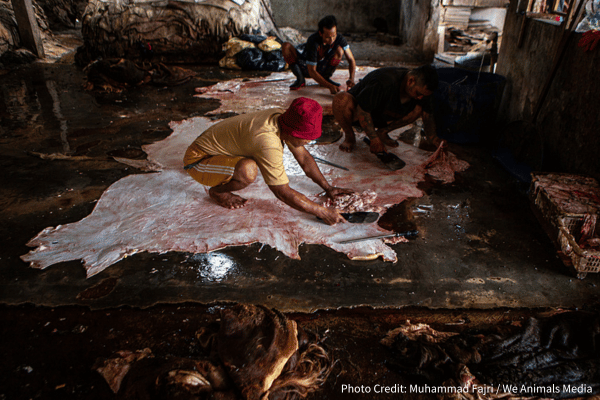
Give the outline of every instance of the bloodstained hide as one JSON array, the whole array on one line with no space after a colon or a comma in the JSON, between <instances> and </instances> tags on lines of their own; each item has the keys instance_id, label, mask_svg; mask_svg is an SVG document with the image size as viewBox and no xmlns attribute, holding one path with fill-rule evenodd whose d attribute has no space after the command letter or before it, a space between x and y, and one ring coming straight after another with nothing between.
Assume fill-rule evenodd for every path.
<instances>
[{"instance_id":1,"label":"bloodstained hide","mask_svg":"<svg viewBox=\"0 0 600 400\"><path fill-rule=\"evenodd\" d=\"M171 123L172 133L167 139L143 147L148 155L148 162L144 169L158 172L127 176L116 182L104 192L90 215L78 222L45 228L26 245L36 248L20 258L35 268L43 269L57 263L82 259L88 278L96 274L127 256L140 252L164 253L171 251L202 253L218 250L228 246L245 245L257 242L267 244L292 258L299 259L298 247L302 244L322 244L347 255L351 259L365 260L380 257L385 261L396 262L397 253L380 239L347 244L339 243L345 240L390 233L376 224L360 224L344 223L328 226L311 215L297 211L277 200L260 175L255 182L237 193L250 200L242 209L228 210L219 206L210 199L205 188L190 177L183 169L182 160L184 152L197 136L215 122L199 117ZM309 153L350 169L347 171L321 164L320 169L330 184L353 189L359 193L369 189L377 194L375 205L386 209L407 199L422 196L422 191L416 187L425 177L431 153L402 143L396 148L390 150L406 162L406 167L399 171L390 171L369 151L367 145L358 139L356 148L351 154L340 151L337 144L307 146ZM321 188L309 180L286 147L283 161L290 180L290 186L318 202L324 201ZM448 154L456 171L464 169L469 165Z\"/></svg>"},{"instance_id":2,"label":"bloodstained hide","mask_svg":"<svg viewBox=\"0 0 600 400\"><path fill-rule=\"evenodd\" d=\"M318 102L323 108L323 115L332 115L332 97L328 88L320 87L313 79L307 79L307 85L298 90L290 91L289 87L297 78L290 72L277 72L266 77L249 80L237 79L220 82L214 85L196 88L196 97L205 98L216 98L221 100L221 106L212 113L216 114L230 112L241 114L273 107L287 108L296 97L308 97ZM345 82L348 78L348 72L344 70L336 70L331 79L343 84L341 89L345 90ZM375 69L370 67L357 67L355 80L356 82Z\"/></svg>"}]
</instances>

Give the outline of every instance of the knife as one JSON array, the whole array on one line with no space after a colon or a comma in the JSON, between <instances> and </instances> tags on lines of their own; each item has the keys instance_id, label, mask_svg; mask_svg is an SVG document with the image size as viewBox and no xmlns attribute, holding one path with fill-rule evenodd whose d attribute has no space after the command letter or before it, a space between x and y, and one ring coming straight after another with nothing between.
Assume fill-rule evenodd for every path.
<instances>
[{"instance_id":1,"label":"knife","mask_svg":"<svg viewBox=\"0 0 600 400\"><path fill-rule=\"evenodd\" d=\"M346 244L358 242L363 241L372 240L391 237L413 237L418 235L418 231L416 230L413 230L409 231L396 233L386 234L374 236L359 238L346 240L338 242L340 244Z\"/></svg>"},{"instance_id":2,"label":"knife","mask_svg":"<svg viewBox=\"0 0 600 400\"><path fill-rule=\"evenodd\" d=\"M407 164L396 155L392 153L386 152L380 152L375 154L389 169L394 170L398 170L403 168ZM370 145L370 139L364 136L363 141L369 145Z\"/></svg>"},{"instance_id":3,"label":"knife","mask_svg":"<svg viewBox=\"0 0 600 400\"><path fill-rule=\"evenodd\" d=\"M345 220L351 223L372 223L378 220L380 214L376 212L363 212L357 211L359 212L347 213L340 213ZM318 220L322 220L321 218L317 217Z\"/></svg>"},{"instance_id":4,"label":"knife","mask_svg":"<svg viewBox=\"0 0 600 400\"><path fill-rule=\"evenodd\" d=\"M326 160L320 158L315 156L312 156L315 161L335 167L348 171L349 171L349 169L345 167L338 165Z\"/></svg>"}]
</instances>

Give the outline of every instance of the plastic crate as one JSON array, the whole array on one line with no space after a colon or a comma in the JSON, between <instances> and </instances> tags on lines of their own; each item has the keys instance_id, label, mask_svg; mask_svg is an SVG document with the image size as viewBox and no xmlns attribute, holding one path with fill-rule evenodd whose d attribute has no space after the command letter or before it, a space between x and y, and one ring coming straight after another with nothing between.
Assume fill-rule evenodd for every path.
<instances>
[{"instance_id":1,"label":"plastic crate","mask_svg":"<svg viewBox=\"0 0 600 400\"><path fill-rule=\"evenodd\" d=\"M596 213L600 207L600 204L596 204L591 202L585 206L585 210L579 213L573 213L562 208L552 197L546 190L544 185L543 180L559 180L563 181L565 185L571 184L580 185L585 185L591 189L596 191L599 186L597 181L593 178L576 175L556 173L543 173L537 172L532 174L532 180L529 193L531 200L540 212L543 218L550 223L558 230L561 222L564 221L569 229L577 229L576 224L580 229L585 213Z\"/></svg>"},{"instance_id":2,"label":"plastic crate","mask_svg":"<svg viewBox=\"0 0 600 400\"><path fill-rule=\"evenodd\" d=\"M600 272L600 251L592 250L584 250L578 245L577 240L581 230L581 221L567 218L559 219L559 227L558 240L562 252L571 259L574 268L579 279L585 278L588 273Z\"/></svg>"}]
</instances>

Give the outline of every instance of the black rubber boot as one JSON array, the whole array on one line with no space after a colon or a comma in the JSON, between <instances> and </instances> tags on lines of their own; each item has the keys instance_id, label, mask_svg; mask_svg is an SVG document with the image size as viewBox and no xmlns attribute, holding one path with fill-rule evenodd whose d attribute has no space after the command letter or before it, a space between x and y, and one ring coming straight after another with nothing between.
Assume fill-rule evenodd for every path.
<instances>
[{"instance_id":1,"label":"black rubber boot","mask_svg":"<svg viewBox=\"0 0 600 400\"><path fill-rule=\"evenodd\" d=\"M305 79L301 70L298 64L291 64L290 67L291 71L296 77L297 78L295 82L290 86L290 90L297 90L304 86L305 86Z\"/></svg>"}]
</instances>

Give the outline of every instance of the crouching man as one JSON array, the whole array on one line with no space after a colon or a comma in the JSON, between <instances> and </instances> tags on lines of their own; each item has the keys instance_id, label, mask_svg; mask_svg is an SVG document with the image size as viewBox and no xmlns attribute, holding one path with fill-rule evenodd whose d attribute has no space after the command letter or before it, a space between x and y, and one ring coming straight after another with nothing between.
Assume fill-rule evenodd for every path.
<instances>
[{"instance_id":1,"label":"crouching man","mask_svg":"<svg viewBox=\"0 0 600 400\"><path fill-rule=\"evenodd\" d=\"M425 65L412 70L396 67L388 67L375 70L366 75L363 79L347 92L341 92L334 96L332 106L334 117L337 122L345 133L345 141L339 146L342 151L351 152L355 145L355 134L352 124L357 121L370 139L370 152L375 153L386 152L386 146L397 147L398 143L390 138L388 133L422 118L427 140L436 146L440 145L440 140L437 136L433 113L432 93L437 89L439 82L437 71L433 66Z\"/></svg>"},{"instance_id":2,"label":"crouching man","mask_svg":"<svg viewBox=\"0 0 600 400\"><path fill-rule=\"evenodd\" d=\"M294 100L287 110L276 108L231 117L212 126L202 133L188 148L184 157L184 167L195 180L206 186L210 186L209 195L218 204L225 208L232 209L243 207L248 200L233 193L246 187L255 181L259 170L268 186L278 199L295 209L315 215L330 225L345 221L337 210L319 205L290 187L283 163L284 141L307 176L317 184L332 198L339 194L353 193L351 189L332 187L323 176L315 161L303 146L321 136L322 108L316 101L302 97Z\"/></svg>"},{"instance_id":3,"label":"crouching man","mask_svg":"<svg viewBox=\"0 0 600 400\"><path fill-rule=\"evenodd\" d=\"M305 85L305 78L313 78L320 86L329 88L331 95L340 92L340 84L330 79L345 55L349 65L349 77L346 83L347 88L353 87L356 68L355 59L345 38L337 32L337 20L332 14L320 20L318 24L318 31L310 36L306 43L295 48L291 43L285 42L282 46L282 53L286 62L297 79L290 87L290 90L297 90Z\"/></svg>"}]
</instances>

